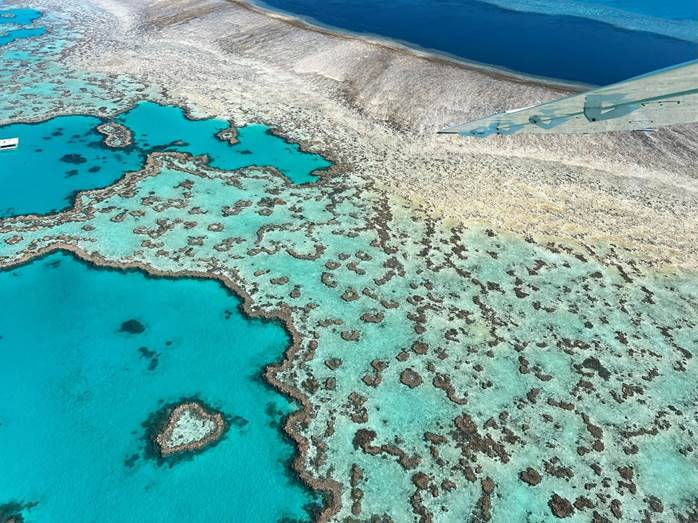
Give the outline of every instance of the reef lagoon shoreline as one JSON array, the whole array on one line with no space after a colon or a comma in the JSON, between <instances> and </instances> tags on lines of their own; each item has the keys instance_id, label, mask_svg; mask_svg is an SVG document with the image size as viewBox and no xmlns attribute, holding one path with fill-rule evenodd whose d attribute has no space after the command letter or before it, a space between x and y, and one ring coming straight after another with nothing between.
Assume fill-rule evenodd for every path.
<instances>
[{"instance_id":1,"label":"reef lagoon shoreline","mask_svg":"<svg viewBox=\"0 0 698 523\"><path fill-rule=\"evenodd\" d=\"M313 410L308 398L299 388L291 386L277 378L277 374L292 364L292 359L300 348L301 337L288 312L282 308L277 311L262 311L253 306L254 300L240 285L225 275L213 275L208 272L184 271L159 271L146 263L136 262L111 262L96 253L89 253L73 245L57 243L48 248L38 251L15 263L0 265L0 271L11 271L58 252L71 254L81 261L96 269L116 270L127 273L134 271L145 274L148 278L174 280L185 278L215 281L233 295L241 300L241 310L247 317L275 323L284 328L291 343L284 351L280 362L269 362L261 374L267 383L276 391L295 401L300 408L290 414L283 425L284 434L290 438L296 450L292 465L292 469L301 483L321 495L325 501L322 511L313 522L320 523L328 522L339 509L340 485L334 482L315 478L304 467L304 459L309 445L298 429L298 425L304 422L311 414ZM186 398L162 408L199 401L198 398ZM217 440L196 448L197 452L205 451L208 447L221 443ZM162 458L163 463L171 463L170 456ZM224 436L227 426L218 437ZM180 457L175 455L179 459L186 459L190 456Z\"/></svg>"},{"instance_id":2,"label":"reef lagoon shoreline","mask_svg":"<svg viewBox=\"0 0 698 523\"><path fill-rule=\"evenodd\" d=\"M26 265L56 252L68 253L98 269L116 270L126 272L135 271L143 273L151 278L175 280L185 278L216 281L241 300L241 308L246 317L277 323L284 328L291 342L279 362L270 362L262 372L262 376L273 389L297 403L300 408L290 414L283 425L283 430L293 443L296 450L296 455L292 462L292 468L299 481L322 496L325 501L321 512L313 523L326 523L339 511L341 495L341 486L334 481L315 478L304 466L305 455L308 449L308 442L297 427L312 415L313 408L307 395L298 388L278 379L277 375L292 365L294 357L301 347L301 335L294 326L288 311L283 308L276 311L263 311L254 307L254 300L238 283L224 275L213 275L208 272L184 271L159 271L146 263L138 262L111 262L96 253L89 253L73 245L56 243L50 247L33 253L15 263L0 265L0 271L10 271ZM204 451L207 447L220 443L216 441L205 445L200 451ZM187 398L191 402L195 399Z\"/></svg>"},{"instance_id":3,"label":"reef lagoon shoreline","mask_svg":"<svg viewBox=\"0 0 698 523\"><path fill-rule=\"evenodd\" d=\"M244 289L243 285L228 276L207 271L162 271L145 262L134 261L122 262L113 262L96 252L88 252L70 243L55 242L50 246L31 253L10 263L0 262L0 272L11 271L58 252L69 253L89 266L98 269L116 270L126 273L135 271L154 279L177 280L183 278L215 281L230 293L240 299L240 308L246 317L275 323L283 327L290 342L279 361L268 363L261 373L265 381L277 392L286 396L296 403L299 408L287 416L283 429L285 435L289 437L296 450L291 468L301 483L321 495L325 502L314 523L326 523L340 510L341 486L334 481L315 478L304 466L308 444L298 427L313 415L313 407L309 397L300 389L280 379L279 375L293 364L293 359L301 348L302 338L286 306L270 311L260 309L254 306L254 298ZM172 158L197 160L188 155L180 153L149 153L143 170L128 173L105 188L80 191L76 194L73 206L56 214L61 215L79 214L81 210L79 203L83 195L118 192L121 186L127 186L149 176L157 176L162 168L162 159ZM9 222L18 223L45 218L45 215L20 215L0 220L0 233ZM264 168L280 178L287 184L292 184L280 173L269 167ZM197 398L185 398L162 409L193 401ZM221 442L217 440L205 444L200 451ZM229 427L225 427L218 437L223 436ZM252 166L246 169L256 170L260 168ZM166 460L170 455L161 459Z\"/></svg>"}]
</instances>

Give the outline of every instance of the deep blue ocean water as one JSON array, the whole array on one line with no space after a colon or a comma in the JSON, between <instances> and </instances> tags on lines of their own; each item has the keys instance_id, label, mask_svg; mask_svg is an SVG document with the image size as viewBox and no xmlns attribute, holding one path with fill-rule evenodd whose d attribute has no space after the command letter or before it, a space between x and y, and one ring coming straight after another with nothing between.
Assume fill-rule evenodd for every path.
<instances>
[{"instance_id":1,"label":"deep blue ocean water","mask_svg":"<svg viewBox=\"0 0 698 523\"><path fill-rule=\"evenodd\" d=\"M274 166L293 183L308 183L318 179L313 173L330 165L322 156L302 152L298 146L269 133L269 128L260 124L249 125L238 129L238 144L232 145L216 137L217 133L229 127L229 122L219 119L189 120L177 106L165 106L150 102L141 102L129 111L118 116L116 120L133 131L134 141L133 146L122 149L112 149L104 145L102 135L94 129L103 121L95 117L78 115L64 116L33 124L14 124L0 127L0 138L20 137L20 147L12 151L3 151L0 157L0 181L4 189L0 193L0 218L14 215L33 213L43 214L58 211L71 205L75 191L104 187L114 182L125 173L140 169L148 152L159 150L176 151L199 155L207 154L214 167L230 170L248 166Z\"/></svg>"},{"instance_id":2,"label":"deep blue ocean water","mask_svg":"<svg viewBox=\"0 0 698 523\"><path fill-rule=\"evenodd\" d=\"M188 279L152 279L139 272L96 269L66 253L55 253L13 270L0 272L0 296L7 297L0 320L0 506L10 502L38 504L24 515L30 521L53 522L80 521L278 521L283 518L307 520L304 506L315 499L289 474L288 463L295 450L283 437L278 423L293 407L259 378L264 365L278 360L290 341L281 325L246 318L238 309L239 301L216 282ZM188 460L162 465L145 457L144 422L161 406L193 395L237 420L221 442ZM139 335L121 331L123 321L138 320L146 329Z\"/></svg>"},{"instance_id":3,"label":"deep blue ocean water","mask_svg":"<svg viewBox=\"0 0 698 523\"><path fill-rule=\"evenodd\" d=\"M367 0L263 0L262 5L302 16L326 25L354 32L378 35L428 49L436 50L464 59L528 74L590 84L605 85L668 66L698 58L698 44L648 31L633 31L590 18L507 9L478 0L388 0L380 3ZM698 19L698 3L693 0L679 0L676 7L654 8L654 4L671 4L675 2L631 2L627 0L589 0L595 4L630 9L647 16L686 17ZM629 9L627 17L633 16Z\"/></svg>"}]
</instances>

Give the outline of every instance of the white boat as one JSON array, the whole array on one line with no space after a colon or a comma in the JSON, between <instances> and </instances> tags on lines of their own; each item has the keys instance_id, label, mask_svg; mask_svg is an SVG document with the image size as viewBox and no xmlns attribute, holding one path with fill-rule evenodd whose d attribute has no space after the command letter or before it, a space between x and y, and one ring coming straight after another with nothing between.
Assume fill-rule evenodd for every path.
<instances>
[{"instance_id":1,"label":"white boat","mask_svg":"<svg viewBox=\"0 0 698 523\"><path fill-rule=\"evenodd\" d=\"M15 149L18 147L19 143L19 138L10 138L8 139L0 139L0 151L5 150L10 150Z\"/></svg>"}]
</instances>

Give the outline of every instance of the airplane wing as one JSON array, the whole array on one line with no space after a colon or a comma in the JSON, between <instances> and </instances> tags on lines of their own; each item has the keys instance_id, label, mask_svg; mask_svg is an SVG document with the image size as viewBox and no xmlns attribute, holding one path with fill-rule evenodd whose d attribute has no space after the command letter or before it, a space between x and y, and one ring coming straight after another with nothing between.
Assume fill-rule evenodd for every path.
<instances>
[{"instance_id":1,"label":"airplane wing","mask_svg":"<svg viewBox=\"0 0 698 523\"><path fill-rule=\"evenodd\" d=\"M592 133L634 130L648 130L663 126L698 121L698 60L682 64L650 73L608 86L534 106L512 110L475 121L449 127L439 132L468 136L483 137L524 133Z\"/></svg>"}]
</instances>

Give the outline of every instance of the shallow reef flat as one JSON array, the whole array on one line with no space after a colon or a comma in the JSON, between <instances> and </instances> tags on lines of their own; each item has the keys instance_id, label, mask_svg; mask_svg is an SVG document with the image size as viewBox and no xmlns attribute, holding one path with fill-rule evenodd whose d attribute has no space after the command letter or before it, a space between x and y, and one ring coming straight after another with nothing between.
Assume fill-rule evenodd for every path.
<instances>
[{"instance_id":1,"label":"shallow reef flat","mask_svg":"<svg viewBox=\"0 0 698 523\"><path fill-rule=\"evenodd\" d=\"M150 87L131 76L80 70L67 65L72 54L81 51L75 46L77 42L89 40L89 33L104 25L107 19L94 6L86 5L47 5L43 3L32 3L37 9L19 9L19 11L31 11L33 15L21 17L22 24L17 31L23 31L21 38L0 38L0 60L2 64L2 85L5 93L0 102L0 123L41 121L56 115L71 114L110 115L130 107L136 100L147 97L152 100L160 100L161 92L157 86ZM15 4L26 6L28 2L0 3L0 12L13 12L18 9L10 9ZM0 25L0 34L6 29Z\"/></svg>"},{"instance_id":2,"label":"shallow reef flat","mask_svg":"<svg viewBox=\"0 0 698 523\"><path fill-rule=\"evenodd\" d=\"M163 413L163 421L161 429L150 436L152 441L156 443L161 458L166 458L173 455L190 454L200 452L209 446L218 442L225 432L227 425L223 414L214 410L198 401L186 401L167 409Z\"/></svg>"},{"instance_id":3,"label":"shallow reef flat","mask_svg":"<svg viewBox=\"0 0 698 523\"><path fill-rule=\"evenodd\" d=\"M2 63L12 72L0 108L0 123L42 119L59 114L80 112L110 116L142 98L189 107L190 117L215 116L239 125L264 122L313 151L321 151L340 168L352 165L358 175L380 181L388 192L428 204L436 212L466 223L478 223L521 234L537 234L614 242L633 250L638 258L658 264L678 264L694 268L698 259L698 208L695 152L698 148L698 126L689 125L660 130L649 136L639 133L614 133L602 136L521 137L468 140L435 134L444 127L504 110L539 103L569 93L569 87L544 84L471 67L396 46L357 39L307 27L294 19L264 13L243 3L214 0L142 2L94 1L80 5L52 0L33 0L30 4L46 13L40 22L49 29L50 42L30 39L31 48L5 47L6 56L20 56Z\"/></svg>"},{"instance_id":4,"label":"shallow reef flat","mask_svg":"<svg viewBox=\"0 0 698 523\"><path fill-rule=\"evenodd\" d=\"M127 105L134 95L189 107L191 116L214 116L235 122L236 126L262 122L280 130L290 139L333 160L339 173L347 165L356 175L380 182L386 191L425 204L447 217L522 234L537 234L616 243L633 250L637 258L658 264L678 264L694 268L698 259L698 207L696 169L698 126L688 125L660 130L648 136L641 133L616 133L600 136L515 137L469 140L435 134L447 126L505 110L553 100L571 91L567 85L548 85L468 66L385 43L368 41L310 28L298 21L260 11L243 3L214 0L163 1L139 3L95 0L81 8L80 40L64 58L64 66L99 79L112 77L116 82L101 95L111 103L75 99L76 108L90 103L98 108ZM23 113L19 104L9 103L15 117L66 111L50 98L32 99L37 111ZM47 11L70 12L76 6L51 0L37 0L31 4ZM123 84L134 85L117 98L110 93ZM8 101L15 99L10 85Z\"/></svg>"},{"instance_id":5,"label":"shallow reef flat","mask_svg":"<svg viewBox=\"0 0 698 523\"><path fill-rule=\"evenodd\" d=\"M449 222L375 190L373 183L333 176L311 186L294 186L273 169L214 170L200 160L175 153L150 155L147 167L106 189L79 194L74 209L53 216L11 218L0 223L1 264L12 265L61 247L97 264L120 268L138 267L155 274L218 278L244 297L249 314L284 319L295 340L282 365L268 367L267 379L300 402L304 409L289 419L286 428L299 444L298 472L309 484L330 494L324 517L387 517L393 520L544 520L554 517L643 519L659 513L686 522L696 515L695 437L696 369L698 286L693 274L677 271L658 273L634 261L632 254L616 246L544 243Z\"/></svg>"},{"instance_id":6,"label":"shallow reef flat","mask_svg":"<svg viewBox=\"0 0 698 523\"><path fill-rule=\"evenodd\" d=\"M25 214L0 219L0 267L8 269L60 248L102 267L140 269L154 275L216 279L241 296L247 315L283 320L293 340L282 361L266 368L267 381L296 401L299 410L287 418L285 429L297 444L295 474L326 497L318 520L435 521L642 521L693 521L698 518L697 435L698 271L697 125L684 126L642 135L519 137L474 141L433 134L450 123L559 96L570 89L472 68L391 45L338 35L237 2L193 0L63 2L34 0L26 3L47 13L43 23L62 43L43 46L37 38L0 50L18 58L0 108L0 122L12 124L83 112L115 122L149 145L182 141L177 148L144 149L143 164L108 187L75 193L72 207L49 215ZM287 148L323 156L333 163L309 183L296 184L277 157L261 165L218 163L212 147L225 148L262 122ZM202 135L175 126L168 140L145 141L128 111L140 98L183 107L190 121L213 116L231 125L210 128ZM211 456L223 443L193 459Z\"/></svg>"}]
</instances>

